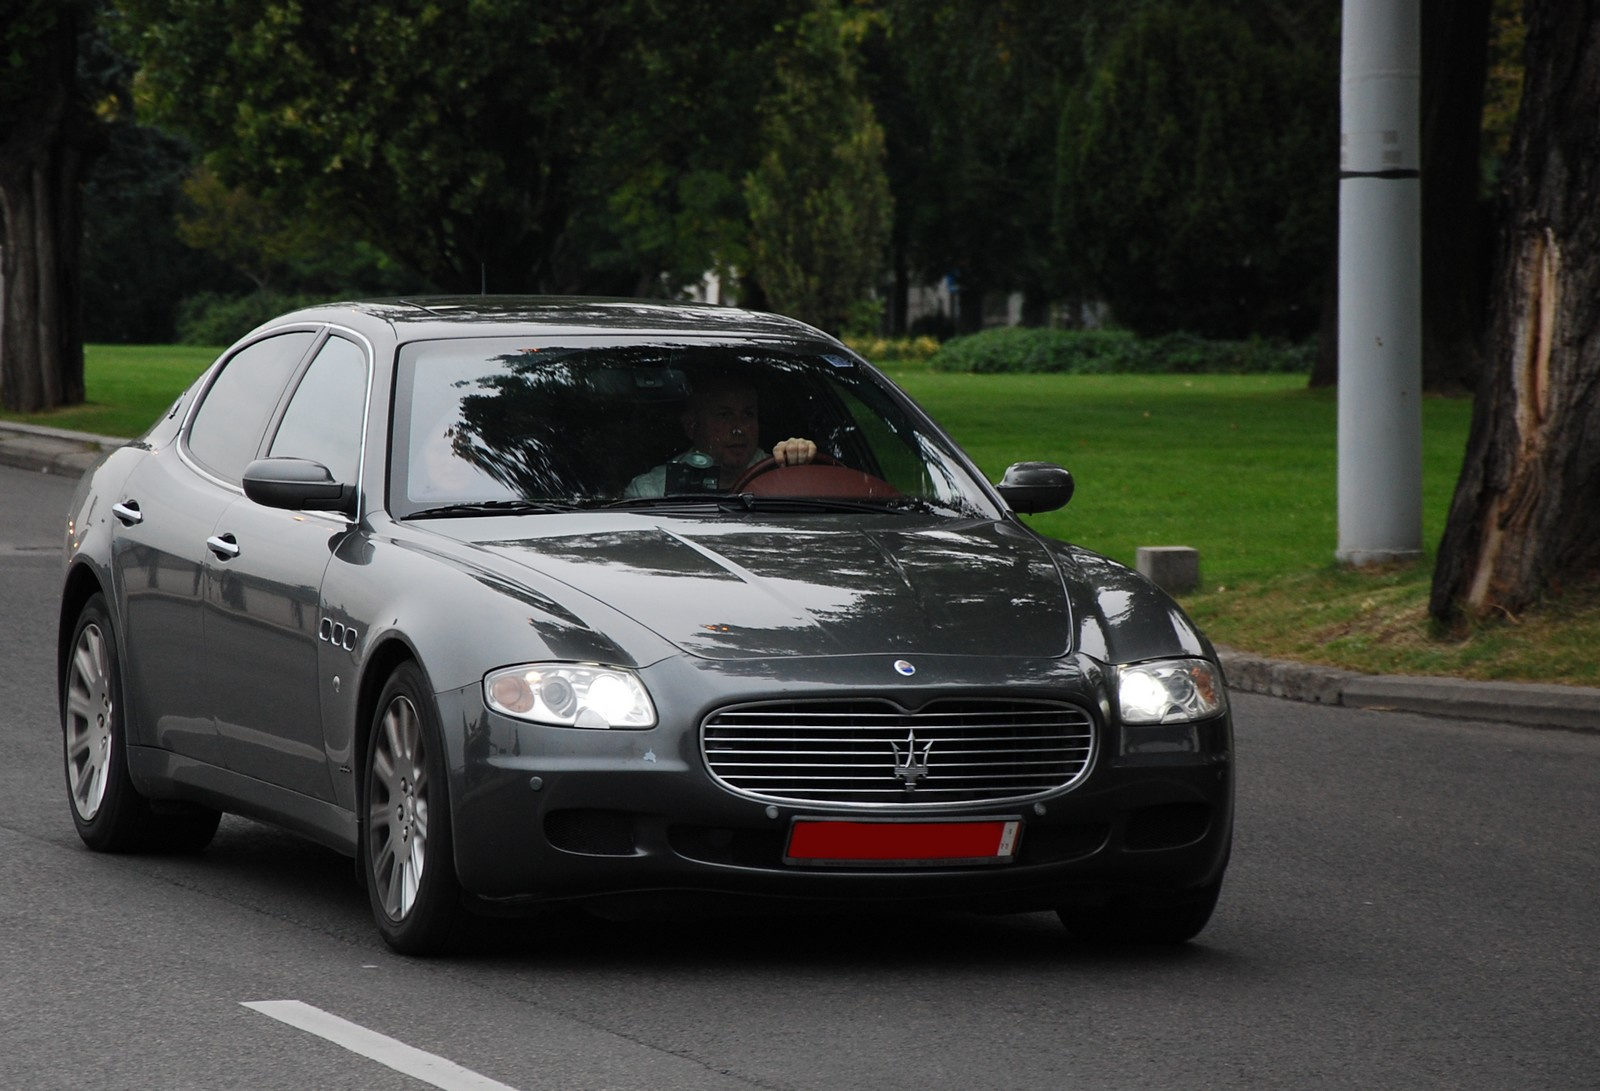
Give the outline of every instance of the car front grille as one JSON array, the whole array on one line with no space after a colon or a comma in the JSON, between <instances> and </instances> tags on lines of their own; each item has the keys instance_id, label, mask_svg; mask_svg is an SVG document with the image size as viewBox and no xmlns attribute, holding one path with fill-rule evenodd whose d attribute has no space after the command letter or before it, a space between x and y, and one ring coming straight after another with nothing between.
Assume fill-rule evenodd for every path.
<instances>
[{"instance_id":1,"label":"car front grille","mask_svg":"<svg viewBox=\"0 0 1600 1091\"><path fill-rule=\"evenodd\" d=\"M782 801L874 806L1006 801L1066 788L1086 774L1094 748L1094 720L1086 710L1070 703L999 699L941 699L912 712L886 700L819 701L750 704L720 709L702 724L702 749L709 768L718 781L740 794Z\"/></svg>"}]
</instances>

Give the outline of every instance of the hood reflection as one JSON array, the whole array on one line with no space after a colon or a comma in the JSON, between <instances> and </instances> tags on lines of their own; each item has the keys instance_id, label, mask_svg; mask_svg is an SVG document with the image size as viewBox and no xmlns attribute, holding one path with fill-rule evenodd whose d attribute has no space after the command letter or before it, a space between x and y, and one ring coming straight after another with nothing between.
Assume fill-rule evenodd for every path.
<instances>
[{"instance_id":1,"label":"hood reflection","mask_svg":"<svg viewBox=\"0 0 1600 1091\"><path fill-rule=\"evenodd\" d=\"M1056 656L1069 650L1070 619L1059 573L1039 542L997 533L996 525L983 521L905 525L886 521L882 528L847 531L793 524L674 523L647 528L484 544L487 548L605 601L691 654L716 659L873 653Z\"/></svg>"}]
</instances>

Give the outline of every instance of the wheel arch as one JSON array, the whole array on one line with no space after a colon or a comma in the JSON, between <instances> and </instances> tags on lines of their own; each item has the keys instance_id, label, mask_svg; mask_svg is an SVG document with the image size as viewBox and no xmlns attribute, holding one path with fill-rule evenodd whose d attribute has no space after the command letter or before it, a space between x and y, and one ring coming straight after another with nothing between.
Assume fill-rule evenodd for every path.
<instances>
[{"instance_id":1,"label":"wheel arch","mask_svg":"<svg viewBox=\"0 0 1600 1091\"><path fill-rule=\"evenodd\" d=\"M378 699L389 678L400 665L406 662L416 663L423 670L419 656L411 644L397 635L389 635L380 641L367 658L360 681L356 706L352 758L355 769L355 794L358 819L365 805L365 765Z\"/></svg>"},{"instance_id":2,"label":"wheel arch","mask_svg":"<svg viewBox=\"0 0 1600 1091\"><path fill-rule=\"evenodd\" d=\"M106 595L107 609L111 609L110 593L90 564L79 562L70 567L64 582L61 598L57 639L57 696L59 701L65 681L67 668L71 653L73 630L86 603L97 593ZM113 639L120 640L120 632L114 632Z\"/></svg>"}]
</instances>

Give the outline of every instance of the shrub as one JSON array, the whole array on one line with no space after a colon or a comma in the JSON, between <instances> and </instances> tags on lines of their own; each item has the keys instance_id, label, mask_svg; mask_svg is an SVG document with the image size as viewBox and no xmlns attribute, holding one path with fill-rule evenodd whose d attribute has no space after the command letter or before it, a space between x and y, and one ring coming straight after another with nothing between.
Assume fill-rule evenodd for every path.
<instances>
[{"instance_id":1,"label":"shrub","mask_svg":"<svg viewBox=\"0 0 1600 1091\"><path fill-rule=\"evenodd\" d=\"M177 323L179 343L210 346L228 346L259 325L284 312L327 301L325 296L257 292L246 296L226 296L213 293L204 293L185 299L178 309Z\"/></svg>"},{"instance_id":2,"label":"shrub","mask_svg":"<svg viewBox=\"0 0 1600 1091\"><path fill-rule=\"evenodd\" d=\"M1045 372L1088 374L1308 373L1316 355L1314 343L1299 344L1254 338L1243 341L1215 341L1180 333L1146 339L1122 330L1067 330L1015 327L1002 327L947 341L930 362L933 370L979 373L1032 373Z\"/></svg>"},{"instance_id":3,"label":"shrub","mask_svg":"<svg viewBox=\"0 0 1600 1091\"><path fill-rule=\"evenodd\" d=\"M879 364L925 361L935 356L940 348L938 340L930 336L908 338L848 337L844 339L848 346L871 362Z\"/></svg>"}]
</instances>

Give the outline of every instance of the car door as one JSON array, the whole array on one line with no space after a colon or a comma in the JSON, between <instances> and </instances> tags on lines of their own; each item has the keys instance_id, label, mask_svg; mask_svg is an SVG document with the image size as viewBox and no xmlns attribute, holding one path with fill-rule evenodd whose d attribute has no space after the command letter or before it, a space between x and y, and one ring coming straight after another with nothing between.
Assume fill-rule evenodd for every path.
<instances>
[{"instance_id":1,"label":"car door","mask_svg":"<svg viewBox=\"0 0 1600 1091\"><path fill-rule=\"evenodd\" d=\"M207 674L212 678L214 719L230 769L319 800L333 799L333 782L322 727L317 658L335 635L322 606L321 581L333 553L352 530L352 521L339 514L279 510L240 497L223 512L208 542L205 618ZM356 341L334 333L316 351L274 427L263 452L267 457L299 457L323 463L341 482L357 482L369 375L368 352ZM345 626L340 625L340 643L346 640Z\"/></svg>"},{"instance_id":2,"label":"car door","mask_svg":"<svg viewBox=\"0 0 1600 1091\"><path fill-rule=\"evenodd\" d=\"M116 522L112 565L124 624L127 668L124 677L138 744L155 746L213 764L224 764L214 724L211 688L199 666L204 660L203 612L206 541L222 513L241 495L235 472L255 455L284 387L313 341L314 333L302 330L267 337L239 349L215 373L178 441L145 457L125 482L113 510Z\"/></svg>"}]
</instances>

